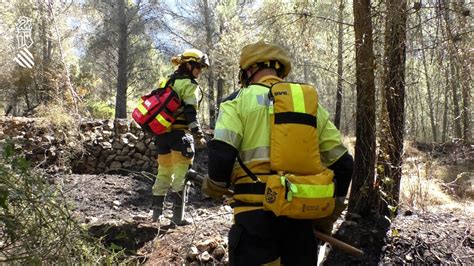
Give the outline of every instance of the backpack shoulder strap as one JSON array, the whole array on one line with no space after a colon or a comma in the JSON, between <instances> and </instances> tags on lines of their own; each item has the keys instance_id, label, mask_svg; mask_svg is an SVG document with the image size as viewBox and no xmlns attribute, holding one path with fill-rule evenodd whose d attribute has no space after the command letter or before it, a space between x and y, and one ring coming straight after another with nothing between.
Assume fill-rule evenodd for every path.
<instances>
[{"instance_id":1,"label":"backpack shoulder strap","mask_svg":"<svg viewBox=\"0 0 474 266\"><path fill-rule=\"evenodd\" d=\"M237 156L237 159L239 163L242 168L250 178L252 178L255 182L259 182L259 180L257 176L245 165L240 157L241 156Z\"/></svg>"}]
</instances>

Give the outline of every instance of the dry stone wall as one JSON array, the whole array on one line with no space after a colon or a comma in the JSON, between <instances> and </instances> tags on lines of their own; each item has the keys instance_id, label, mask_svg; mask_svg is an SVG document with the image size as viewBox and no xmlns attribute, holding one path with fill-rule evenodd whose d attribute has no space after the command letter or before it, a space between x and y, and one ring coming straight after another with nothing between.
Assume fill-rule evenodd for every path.
<instances>
[{"instance_id":1,"label":"dry stone wall","mask_svg":"<svg viewBox=\"0 0 474 266\"><path fill-rule=\"evenodd\" d=\"M156 174L157 169L156 154L156 148L152 136L143 132L135 123L124 119L84 121L72 126L60 126L54 125L43 119L4 117L0 119L0 147L10 140L14 143L15 150L19 153L23 153L32 165L47 169L53 172L64 171L86 174L113 173L129 173L133 171L144 171Z\"/></svg>"}]
</instances>

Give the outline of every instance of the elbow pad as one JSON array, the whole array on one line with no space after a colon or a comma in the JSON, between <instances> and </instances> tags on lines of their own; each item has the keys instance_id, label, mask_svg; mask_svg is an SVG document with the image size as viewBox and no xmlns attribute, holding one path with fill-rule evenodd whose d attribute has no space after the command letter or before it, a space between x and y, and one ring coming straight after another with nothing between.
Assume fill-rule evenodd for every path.
<instances>
[{"instance_id":1,"label":"elbow pad","mask_svg":"<svg viewBox=\"0 0 474 266\"><path fill-rule=\"evenodd\" d=\"M184 109L183 112L185 117L188 124L190 124L197 121L197 112L194 106L187 104L189 105L185 105L183 109Z\"/></svg>"},{"instance_id":2,"label":"elbow pad","mask_svg":"<svg viewBox=\"0 0 474 266\"><path fill-rule=\"evenodd\" d=\"M333 170L334 174L334 178L336 185L336 197L344 197L347 193L352 176L353 170L353 157L347 152L342 156L334 163L327 168Z\"/></svg>"},{"instance_id":3,"label":"elbow pad","mask_svg":"<svg viewBox=\"0 0 474 266\"><path fill-rule=\"evenodd\" d=\"M216 182L225 182L229 187L230 183L230 177L232 173L234 164L237 156L238 151L232 146L224 142L214 139L209 142L208 147L208 172L210 179Z\"/></svg>"}]
</instances>

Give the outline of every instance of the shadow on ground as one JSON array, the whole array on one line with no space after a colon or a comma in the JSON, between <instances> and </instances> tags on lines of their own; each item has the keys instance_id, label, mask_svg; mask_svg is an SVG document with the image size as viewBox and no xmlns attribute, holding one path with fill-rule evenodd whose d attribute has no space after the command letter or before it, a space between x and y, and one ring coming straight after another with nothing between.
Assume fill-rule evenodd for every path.
<instances>
[{"instance_id":1,"label":"shadow on ground","mask_svg":"<svg viewBox=\"0 0 474 266\"><path fill-rule=\"evenodd\" d=\"M360 257L355 257L337 249L331 248L325 260L322 265L378 265L383 250L385 237L390 225L389 221L383 217L379 216L365 217L361 217L360 215L348 213L346 216L346 220L341 224L334 236L334 237L362 250L364 252L364 256Z\"/></svg>"}]
</instances>

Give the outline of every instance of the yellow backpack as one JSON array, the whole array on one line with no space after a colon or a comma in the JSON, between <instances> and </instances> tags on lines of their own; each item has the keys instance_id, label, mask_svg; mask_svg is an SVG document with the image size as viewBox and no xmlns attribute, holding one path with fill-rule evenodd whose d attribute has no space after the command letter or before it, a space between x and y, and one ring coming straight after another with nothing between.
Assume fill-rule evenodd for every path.
<instances>
[{"instance_id":1,"label":"yellow backpack","mask_svg":"<svg viewBox=\"0 0 474 266\"><path fill-rule=\"evenodd\" d=\"M277 173L268 177L265 188L263 208L272 211L278 216L285 216L297 219L314 219L328 216L333 212L335 201L335 186L333 182L333 171L321 165L317 125L318 94L315 88L307 84L281 82L273 85L269 91L270 104L269 108L271 129L270 152L270 164L271 170ZM238 159L243 169L255 180L256 176Z\"/></svg>"}]
</instances>

